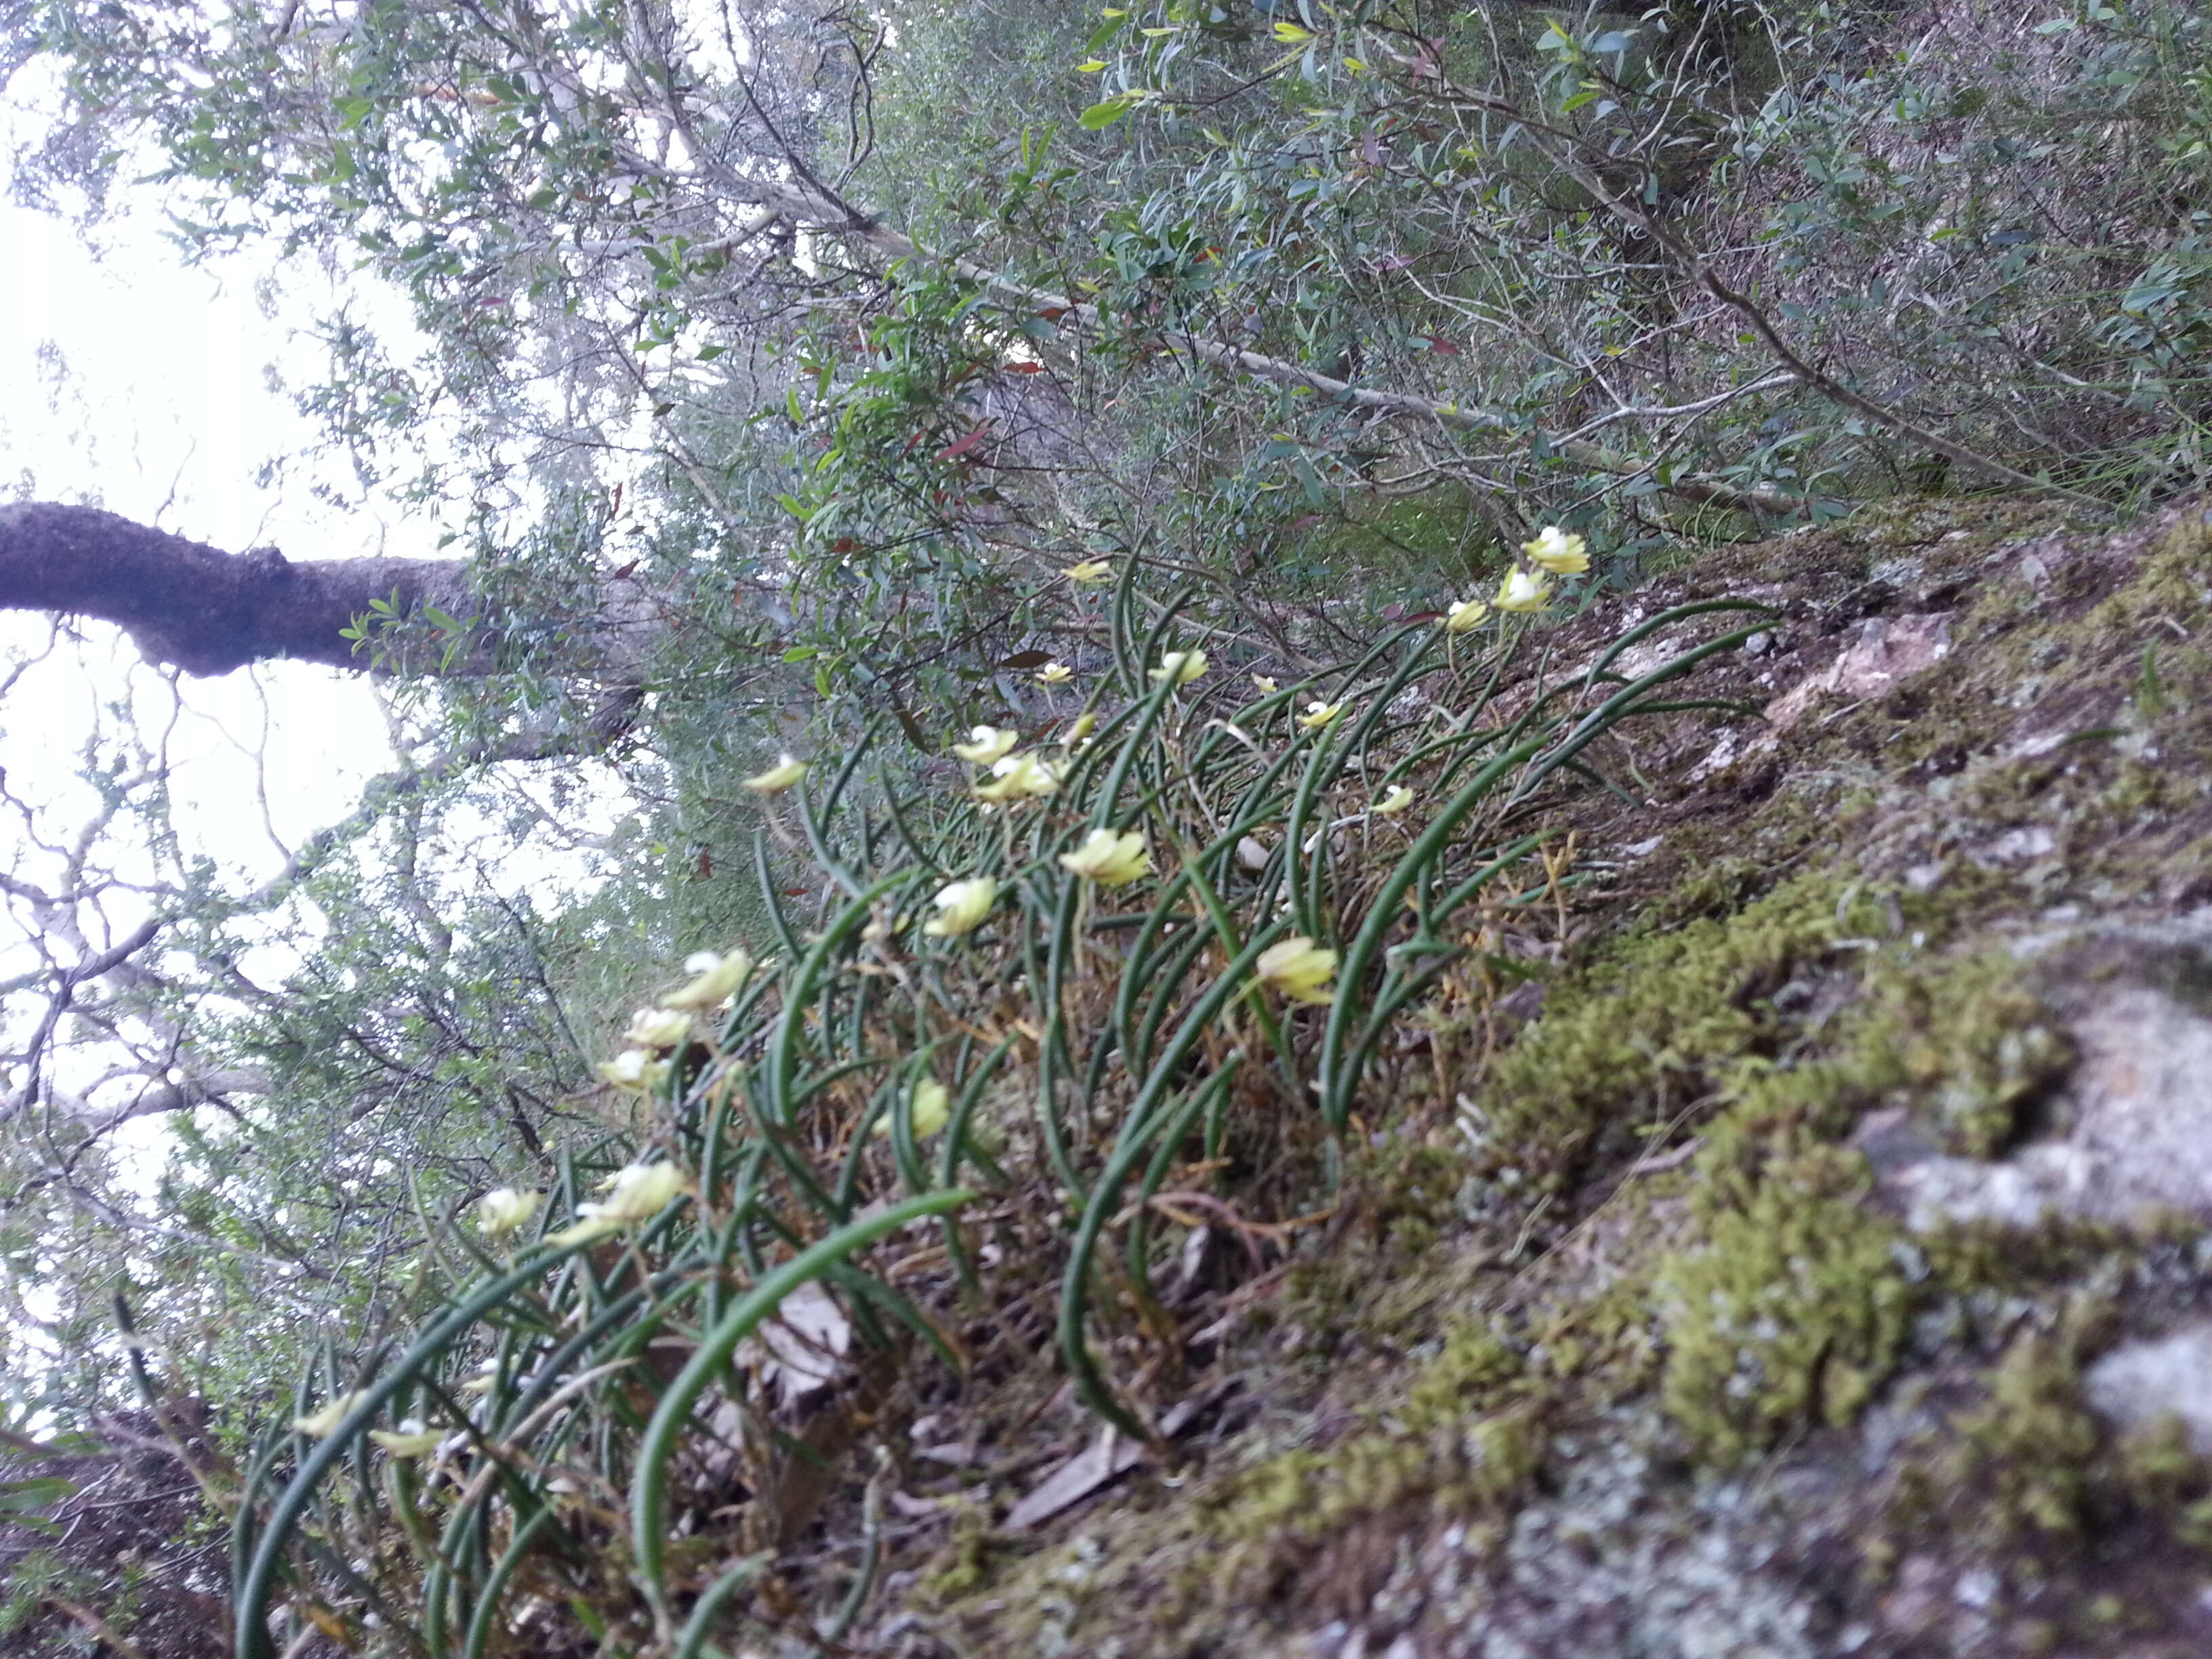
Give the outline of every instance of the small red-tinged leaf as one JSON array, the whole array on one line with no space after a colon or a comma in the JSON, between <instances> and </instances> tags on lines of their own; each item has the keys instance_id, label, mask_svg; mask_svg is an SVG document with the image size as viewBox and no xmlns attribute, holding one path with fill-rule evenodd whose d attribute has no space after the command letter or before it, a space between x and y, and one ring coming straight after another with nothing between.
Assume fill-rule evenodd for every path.
<instances>
[{"instance_id":1,"label":"small red-tinged leaf","mask_svg":"<svg viewBox=\"0 0 2212 1659\"><path fill-rule=\"evenodd\" d=\"M810 890L804 887L794 887L782 890L783 896L799 897L805 896Z\"/></svg>"},{"instance_id":2,"label":"small red-tinged leaf","mask_svg":"<svg viewBox=\"0 0 2212 1659\"><path fill-rule=\"evenodd\" d=\"M1428 343L1431 351L1435 354L1456 357L1463 355L1462 349L1442 337L1431 334L1423 337Z\"/></svg>"},{"instance_id":3,"label":"small red-tinged leaf","mask_svg":"<svg viewBox=\"0 0 2212 1659\"><path fill-rule=\"evenodd\" d=\"M1015 362L1006 363L1002 367L1005 373L1018 374L1034 374L1044 372L1044 364L1034 362Z\"/></svg>"},{"instance_id":4,"label":"small red-tinged leaf","mask_svg":"<svg viewBox=\"0 0 2212 1659\"><path fill-rule=\"evenodd\" d=\"M626 580L631 576L638 568L640 561L634 559L628 562L611 574L609 580L612 581L619 581Z\"/></svg>"},{"instance_id":5,"label":"small red-tinged leaf","mask_svg":"<svg viewBox=\"0 0 2212 1659\"><path fill-rule=\"evenodd\" d=\"M1031 650L1013 654L1001 659L998 665L1002 668L1015 669L1025 669L1041 666L1052 659L1050 653L1043 650Z\"/></svg>"},{"instance_id":6,"label":"small red-tinged leaf","mask_svg":"<svg viewBox=\"0 0 2212 1659\"><path fill-rule=\"evenodd\" d=\"M969 454L981 444L988 434L988 425L979 425L937 453L935 459L940 461L955 459Z\"/></svg>"},{"instance_id":7,"label":"small red-tinged leaf","mask_svg":"<svg viewBox=\"0 0 2212 1659\"><path fill-rule=\"evenodd\" d=\"M696 878L702 880L712 878L714 868L712 848L704 848L699 855L696 866Z\"/></svg>"},{"instance_id":8,"label":"small red-tinged leaf","mask_svg":"<svg viewBox=\"0 0 2212 1659\"><path fill-rule=\"evenodd\" d=\"M855 550L857 544L854 538L849 536L841 536L833 542L831 550L836 553L845 554Z\"/></svg>"},{"instance_id":9,"label":"small red-tinged leaf","mask_svg":"<svg viewBox=\"0 0 2212 1659\"><path fill-rule=\"evenodd\" d=\"M1056 322L1067 313L1067 307L1048 307L1040 309L1036 314L1042 319L1049 322Z\"/></svg>"},{"instance_id":10,"label":"small red-tinged leaf","mask_svg":"<svg viewBox=\"0 0 2212 1659\"><path fill-rule=\"evenodd\" d=\"M1381 613L1383 617L1389 620L1396 621L1403 617L1405 606L1398 602L1384 606Z\"/></svg>"},{"instance_id":11,"label":"small red-tinged leaf","mask_svg":"<svg viewBox=\"0 0 2212 1659\"><path fill-rule=\"evenodd\" d=\"M1299 532L1322 521L1319 514L1307 514L1300 516L1293 520L1290 527L1292 532Z\"/></svg>"}]
</instances>

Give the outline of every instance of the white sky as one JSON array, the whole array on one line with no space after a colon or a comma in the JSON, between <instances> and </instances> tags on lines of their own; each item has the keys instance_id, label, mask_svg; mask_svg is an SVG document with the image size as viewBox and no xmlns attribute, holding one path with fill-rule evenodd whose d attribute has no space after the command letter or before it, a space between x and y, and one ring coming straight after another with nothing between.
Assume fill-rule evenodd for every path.
<instances>
[{"instance_id":1,"label":"white sky","mask_svg":"<svg viewBox=\"0 0 2212 1659\"><path fill-rule=\"evenodd\" d=\"M65 225L9 204L0 205L0 489L11 497L89 503L233 550L273 544L295 558L430 551L435 532L368 511L341 513L316 500L296 465L265 484L256 475L296 447L303 424L287 396L270 386L270 370L310 364L315 347L288 337L324 288L312 270L286 273L288 317L265 318L254 301L252 270L185 270L153 223L141 219L114 228L100 259ZM363 679L336 671L280 663L229 676L181 682L188 718L178 732L179 801L186 821L227 863L272 870L283 856L260 835L240 835L234 803L252 799L251 768L226 732L257 743L264 716L256 678L270 690L273 822L288 844L348 811L362 778L392 763L380 715ZM25 781L66 772L88 697L118 696L129 681L151 681L113 629L88 623L91 649L53 661L0 713L0 763ZM45 623L19 615L0 622L0 647L43 641Z\"/></svg>"}]
</instances>

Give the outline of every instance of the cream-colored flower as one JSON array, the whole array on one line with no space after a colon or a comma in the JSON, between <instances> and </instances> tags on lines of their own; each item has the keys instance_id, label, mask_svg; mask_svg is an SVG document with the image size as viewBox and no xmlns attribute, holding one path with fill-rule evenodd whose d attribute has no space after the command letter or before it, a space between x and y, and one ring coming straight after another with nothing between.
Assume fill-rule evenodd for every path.
<instances>
[{"instance_id":1,"label":"cream-colored flower","mask_svg":"<svg viewBox=\"0 0 2212 1659\"><path fill-rule=\"evenodd\" d=\"M1343 702L1328 702L1316 700L1309 702L1306 712L1296 718L1297 725L1308 730L1318 730L1328 725L1340 715L1344 708Z\"/></svg>"},{"instance_id":2,"label":"cream-colored flower","mask_svg":"<svg viewBox=\"0 0 2212 1659\"><path fill-rule=\"evenodd\" d=\"M1253 684L1262 695L1272 695L1277 692L1279 689L1278 682L1272 677L1255 674L1251 677Z\"/></svg>"},{"instance_id":3,"label":"cream-colored flower","mask_svg":"<svg viewBox=\"0 0 2212 1659\"><path fill-rule=\"evenodd\" d=\"M1371 805L1370 811L1379 815L1392 816L1402 811L1413 802L1414 795L1410 787L1400 784Z\"/></svg>"},{"instance_id":4,"label":"cream-colored flower","mask_svg":"<svg viewBox=\"0 0 2212 1659\"><path fill-rule=\"evenodd\" d=\"M1110 888L1117 888L1150 872L1151 865L1146 839L1140 831L1133 830L1118 835L1104 828L1091 830L1075 850L1060 855L1059 861L1064 869Z\"/></svg>"},{"instance_id":5,"label":"cream-colored flower","mask_svg":"<svg viewBox=\"0 0 2212 1659\"><path fill-rule=\"evenodd\" d=\"M939 914L924 926L924 933L934 937L954 938L963 936L980 926L996 902L999 884L994 878L981 877L950 883L939 890L933 900Z\"/></svg>"},{"instance_id":6,"label":"cream-colored flower","mask_svg":"<svg viewBox=\"0 0 2212 1659\"><path fill-rule=\"evenodd\" d=\"M1003 757L992 766L993 781L975 786L974 793L980 799L997 804L1049 795L1058 788L1058 778L1049 764L1030 754Z\"/></svg>"},{"instance_id":7,"label":"cream-colored flower","mask_svg":"<svg viewBox=\"0 0 2212 1659\"><path fill-rule=\"evenodd\" d=\"M1446 611L1443 624L1447 631L1455 635L1467 632L1480 625L1489 616L1490 605L1482 600L1471 599L1452 604Z\"/></svg>"},{"instance_id":8,"label":"cream-colored flower","mask_svg":"<svg viewBox=\"0 0 2212 1659\"><path fill-rule=\"evenodd\" d=\"M1048 662L1036 672L1035 677L1039 683L1048 685L1065 684L1073 678L1073 670L1064 663L1055 660Z\"/></svg>"},{"instance_id":9,"label":"cream-colored flower","mask_svg":"<svg viewBox=\"0 0 2212 1659\"><path fill-rule=\"evenodd\" d=\"M606 1081L623 1090L647 1093L658 1088L668 1075L668 1064L644 1049L632 1048L624 1050L612 1060L599 1065L598 1073Z\"/></svg>"},{"instance_id":10,"label":"cream-colored flower","mask_svg":"<svg viewBox=\"0 0 2212 1659\"><path fill-rule=\"evenodd\" d=\"M599 1189L609 1194L604 1202L580 1205L579 1216L622 1228L650 1220L689 1188L683 1172L672 1163L664 1160L650 1164L636 1164L626 1166L600 1183Z\"/></svg>"},{"instance_id":11,"label":"cream-colored flower","mask_svg":"<svg viewBox=\"0 0 2212 1659\"><path fill-rule=\"evenodd\" d=\"M1078 716L1060 740L1062 746L1072 748L1089 737L1097 726L1097 716L1095 712L1086 711Z\"/></svg>"},{"instance_id":12,"label":"cream-colored flower","mask_svg":"<svg viewBox=\"0 0 2212 1659\"><path fill-rule=\"evenodd\" d=\"M442 1431L427 1431L420 1419L410 1419L401 1424L397 1431L374 1430L369 1431L369 1439L395 1458L413 1458L425 1455L435 1450L444 1437Z\"/></svg>"},{"instance_id":13,"label":"cream-colored flower","mask_svg":"<svg viewBox=\"0 0 2212 1659\"><path fill-rule=\"evenodd\" d=\"M912 1091L910 1113L913 1133L916 1139L925 1139L940 1132L950 1120L950 1095L943 1085L933 1078L926 1078L915 1084ZM891 1120L888 1115L878 1121L871 1133L877 1136L888 1136L891 1131Z\"/></svg>"},{"instance_id":14,"label":"cream-colored flower","mask_svg":"<svg viewBox=\"0 0 2212 1659\"><path fill-rule=\"evenodd\" d=\"M663 996L661 1012L698 1012L713 1009L731 997L754 969L754 961L744 950L734 948L726 953L702 951L686 958L683 968L695 977L681 988ZM630 1042L641 1042L634 1023ZM647 1042L647 1047L671 1046Z\"/></svg>"},{"instance_id":15,"label":"cream-colored flower","mask_svg":"<svg viewBox=\"0 0 2212 1659\"><path fill-rule=\"evenodd\" d=\"M1018 740L1018 733L1015 730L997 728L988 726L978 726L972 728L967 743L954 743L952 751L962 759L978 765L992 765L1009 753Z\"/></svg>"},{"instance_id":16,"label":"cream-colored flower","mask_svg":"<svg viewBox=\"0 0 2212 1659\"><path fill-rule=\"evenodd\" d=\"M1207 653L1201 648L1168 653L1164 656L1160 665L1148 671L1149 678L1156 683L1170 680L1177 686L1189 683L1205 673L1208 665Z\"/></svg>"},{"instance_id":17,"label":"cream-colored flower","mask_svg":"<svg viewBox=\"0 0 2212 1659\"><path fill-rule=\"evenodd\" d=\"M776 766L742 781L742 787L760 794L777 794L788 790L799 783L809 769L809 764L785 753Z\"/></svg>"},{"instance_id":18,"label":"cream-colored flower","mask_svg":"<svg viewBox=\"0 0 2212 1659\"><path fill-rule=\"evenodd\" d=\"M1507 573L1494 602L1498 610L1508 612L1527 612L1539 608L1548 599L1550 593L1549 582L1516 566Z\"/></svg>"},{"instance_id":19,"label":"cream-colored flower","mask_svg":"<svg viewBox=\"0 0 2212 1659\"><path fill-rule=\"evenodd\" d=\"M1085 560L1066 568L1063 574L1071 581L1078 585L1095 585L1111 580L1114 568L1109 562L1102 560Z\"/></svg>"},{"instance_id":20,"label":"cream-colored flower","mask_svg":"<svg viewBox=\"0 0 2212 1659\"><path fill-rule=\"evenodd\" d=\"M295 1431L319 1439L327 1438L336 1431L343 1420L363 1398L362 1392L351 1392L332 1397L320 1410L307 1416L293 1419L291 1425Z\"/></svg>"},{"instance_id":21,"label":"cream-colored flower","mask_svg":"<svg viewBox=\"0 0 2212 1659\"><path fill-rule=\"evenodd\" d=\"M1261 954L1256 965L1260 979L1285 996L1310 1004L1327 1005L1334 1000L1333 993L1322 988L1335 971L1339 953L1316 946L1312 939L1299 935L1284 940Z\"/></svg>"},{"instance_id":22,"label":"cream-colored flower","mask_svg":"<svg viewBox=\"0 0 2212 1659\"><path fill-rule=\"evenodd\" d=\"M1535 540L1522 544L1522 551L1534 562L1552 574L1564 575L1584 574L1589 568L1584 538L1569 533L1554 526L1543 526Z\"/></svg>"},{"instance_id":23,"label":"cream-colored flower","mask_svg":"<svg viewBox=\"0 0 2212 1659\"><path fill-rule=\"evenodd\" d=\"M672 1007L647 1007L636 1010L623 1037L629 1045L652 1051L672 1049L684 1042L691 1030L691 1017L688 1012Z\"/></svg>"},{"instance_id":24,"label":"cream-colored flower","mask_svg":"<svg viewBox=\"0 0 2212 1659\"><path fill-rule=\"evenodd\" d=\"M486 1238L495 1240L507 1237L526 1225L543 1201L541 1194L534 1191L523 1191L510 1188L500 1188L484 1194L477 1204L477 1228Z\"/></svg>"}]
</instances>

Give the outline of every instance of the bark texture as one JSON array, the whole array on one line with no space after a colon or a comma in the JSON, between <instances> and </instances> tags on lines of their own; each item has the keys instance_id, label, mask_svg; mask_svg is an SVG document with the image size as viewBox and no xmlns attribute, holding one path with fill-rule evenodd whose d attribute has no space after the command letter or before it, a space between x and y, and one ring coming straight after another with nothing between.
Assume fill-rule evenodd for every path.
<instances>
[{"instance_id":1,"label":"bark texture","mask_svg":"<svg viewBox=\"0 0 2212 1659\"><path fill-rule=\"evenodd\" d=\"M366 558L295 562L271 547L236 555L95 508L48 503L0 505L0 607L96 617L124 627L148 659L197 675L220 675L259 659L286 659L360 670L371 665L342 632L375 600L394 599L403 617L428 603L466 618L473 608L464 562Z\"/></svg>"}]
</instances>

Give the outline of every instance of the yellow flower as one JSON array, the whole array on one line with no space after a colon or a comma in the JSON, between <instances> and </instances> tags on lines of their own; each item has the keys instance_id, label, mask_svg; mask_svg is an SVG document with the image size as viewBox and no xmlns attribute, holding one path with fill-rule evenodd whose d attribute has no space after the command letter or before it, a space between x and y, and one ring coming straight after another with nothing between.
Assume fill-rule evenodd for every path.
<instances>
[{"instance_id":1,"label":"yellow flower","mask_svg":"<svg viewBox=\"0 0 2212 1659\"><path fill-rule=\"evenodd\" d=\"M1308 703L1306 713L1297 717L1297 724L1308 730L1319 730L1335 720L1343 711L1343 702L1328 702L1316 700Z\"/></svg>"},{"instance_id":2,"label":"yellow flower","mask_svg":"<svg viewBox=\"0 0 2212 1659\"><path fill-rule=\"evenodd\" d=\"M1489 614L1490 607L1486 602L1473 599L1451 604L1445 615L1443 624L1448 632L1456 635L1469 631L1481 623Z\"/></svg>"},{"instance_id":3,"label":"yellow flower","mask_svg":"<svg viewBox=\"0 0 2212 1659\"><path fill-rule=\"evenodd\" d=\"M744 951L734 948L726 954L704 951L693 953L684 963L684 970L696 976L686 984L662 999L665 1011L702 1012L714 1008L732 996L755 967L753 960ZM629 1040L636 1043L640 1038L633 1034Z\"/></svg>"},{"instance_id":4,"label":"yellow flower","mask_svg":"<svg viewBox=\"0 0 2212 1659\"><path fill-rule=\"evenodd\" d=\"M692 1023L689 1013L671 1007L647 1008L636 1010L623 1038L629 1046L655 1051L674 1048L688 1038Z\"/></svg>"},{"instance_id":5,"label":"yellow flower","mask_svg":"<svg viewBox=\"0 0 2212 1659\"><path fill-rule=\"evenodd\" d=\"M550 1242L560 1245L577 1243L652 1220L674 1199L689 1189L689 1185L678 1166L665 1160L653 1164L628 1165L600 1183L600 1189L609 1194L604 1202L587 1202L578 1206L580 1222L554 1236Z\"/></svg>"},{"instance_id":6,"label":"yellow flower","mask_svg":"<svg viewBox=\"0 0 2212 1659\"><path fill-rule=\"evenodd\" d=\"M327 1438L335 1432L343 1420L364 1396L359 1391L333 1396L322 1409L307 1416L293 1419L291 1425L295 1431L319 1439Z\"/></svg>"},{"instance_id":7,"label":"yellow flower","mask_svg":"<svg viewBox=\"0 0 2212 1659\"><path fill-rule=\"evenodd\" d=\"M1261 954L1256 965L1261 981L1290 999L1322 1006L1334 1001L1333 993L1321 988L1334 975L1338 961L1338 952L1317 947L1310 938L1301 935L1285 939Z\"/></svg>"},{"instance_id":8,"label":"yellow flower","mask_svg":"<svg viewBox=\"0 0 2212 1659\"><path fill-rule=\"evenodd\" d=\"M911 1097L911 1120L913 1133L918 1139L928 1138L941 1131L950 1120L950 1097L945 1087L933 1078L926 1078L915 1085ZM877 1136L888 1136L891 1131L891 1120L888 1115L878 1121L871 1133Z\"/></svg>"},{"instance_id":9,"label":"yellow flower","mask_svg":"<svg viewBox=\"0 0 2212 1659\"><path fill-rule=\"evenodd\" d=\"M999 804L1054 793L1059 782L1049 765L1030 754L1003 757L992 765L993 782L977 785L973 792L979 799Z\"/></svg>"},{"instance_id":10,"label":"yellow flower","mask_svg":"<svg viewBox=\"0 0 2212 1659\"><path fill-rule=\"evenodd\" d=\"M1063 746L1073 747L1088 738L1097 725L1096 713L1086 711L1077 717L1060 741Z\"/></svg>"},{"instance_id":11,"label":"yellow flower","mask_svg":"<svg viewBox=\"0 0 2212 1659\"><path fill-rule=\"evenodd\" d=\"M1164 655L1159 666L1148 671L1149 678L1156 683L1170 680L1176 685L1185 684L1205 674L1208 663L1206 653L1201 648L1169 653Z\"/></svg>"},{"instance_id":12,"label":"yellow flower","mask_svg":"<svg viewBox=\"0 0 2212 1659\"><path fill-rule=\"evenodd\" d=\"M534 1191L526 1192L503 1187L486 1194L477 1204L477 1229L486 1238L496 1240L512 1234L526 1224L542 1202L542 1195Z\"/></svg>"},{"instance_id":13,"label":"yellow flower","mask_svg":"<svg viewBox=\"0 0 2212 1659\"><path fill-rule=\"evenodd\" d=\"M1413 792L1407 787L1401 785L1395 787L1384 797L1374 803L1370 810L1378 815L1393 816L1403 811L1414 800Z\"/></svg>"},{"instance_id":14,"label":"yellow flower","mask_svg":"<svg viewBox=\"0 0 2212 1659\"><path fill-rule=\"evenodd\" d=\"M1091 879L1108 888L1117 888L1150 872L1149 853L1143 833L1133 830L1119 835L1107 829L1092 830L1075 850L1060 856L1059 863L1072 873Z\"/></svg>"},{"instance_id":15,"label":"yellow flower","mask_svg":"<svg viewBox=\"0 0 2212 1659\"><path fill-rule=\"evenodd\" d=\"M925 925L924 933L933 937L957 938L971 932L981 923L997 901L998 882L988 876L973 878L949 883L935 895L933 902L940 915Z\"/></svg>"},{"instance_id":16,"label":"yellow flower","mask_svg":"<svg viewBox=\"0 0 2212 1659\"><path fill-rule=\"evenodd\" d=\"M1011 729L1000 729L988 726L972 727L968 742L953 744L953 752L961 758L977 765L991 765L1006 755L1018 740L1018 732Z\"/></svg>"},{"instance_id":17,"label":"yellow flower","mask_svg":"<svg viewBox=\"0 0 2212 1659\"><path fill-rule=\"evenodd\" d=\"M750 791L766 795L781 793L798 784L809 769L808 764L786 753L781 758L779 764L765 771L743 780L741 787Z\"/></svg>"},{"instance_id":18,"label":"yellow flower","mask_svg":"<svg viewBox=\"0 0 2212 1659\"><path fill-rule=\"evenodd\" d=\"M410 1419L400 1425L397 1432L372 1429L368 1437L392 1455L399 1458L420 1457L435 1450L444 1437L441 1431L426 1431L420 1419Z\"/></svg>"},{"instance_id":19,"label":"yellow flower","mask_svg":"<svg viewBox=\"0 0 2212 1659\"><path fill-rule=\"evenodd\" d=\"M1548 582L1516 566L1506 574L1494 602L1498 610L1509 612L1527 612L1540 607L1549 597Z\"/></svg>"},{"instance_id":20,"label":"yellow flower","mask_svg":"<svg viewBox=\"0 0 2212 1659\"><path fill-rule=\"evenodd\" d=\"M1066 665L1055 660L1048 662L1036 672L1036 678L1039 683L1048 685L1063 684L1073 678L1073 670Z\"/></svg>"},{"instance_id":21,"label":"yellow flower","mask_svg":"<svg viewBox=\"0 0 2212 1659\"><path fill-rule=\"evenodd\" d=\"M1522 544L1522 551L1534 562L1550 573L1563 575L1584 574L1589 568L1583 537L1570 534L1556 526L1546 526L1534 541Z\"/></svg>"},{"instance_id":22,"label":"yellow flower","mask_svg":"<svg viewBox=\"0 0 2212 1659\"><path fill-rule=\"evenodd\" d=\"M601 1064L596 1070L608 1082L628 1091L649 1092L658 1088L668 1075L668 1064L640 1048L623 1050L615 1059Z\"/></svg>"},{"instance_id":23,"label":"yellow flower","mask_svg":"<svg viewBox=\"0 0 2212 1659\"><path fill-rule=\"evenodd\" d=\"M1255 674L1252 678L1252 683L1258 690L1264 695L1273 695L1279 689L1277 681L1271 677Z\"/></svg>"},{"instance_id":24,"label":"yellow flower","mask_svg":"<svg viewBox=\"0 0 2212 1659\"><path fill-rule=\"evenodd\" d=\"M1112 579L1113 570L1110 562L1101 560L1084 560L1065 569L1064 574L1069 580L1079 586L1102 583Z\"/></svg>"}]
</instances>

